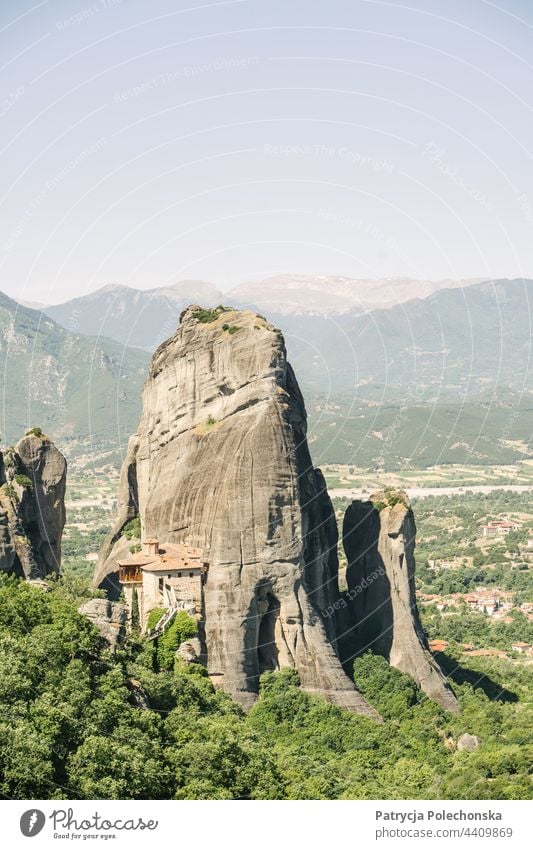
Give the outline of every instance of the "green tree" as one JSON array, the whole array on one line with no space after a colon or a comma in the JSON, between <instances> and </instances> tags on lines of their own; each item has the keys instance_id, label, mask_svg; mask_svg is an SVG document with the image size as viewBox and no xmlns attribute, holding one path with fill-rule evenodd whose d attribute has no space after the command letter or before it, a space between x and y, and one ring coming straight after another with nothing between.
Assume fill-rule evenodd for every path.
<instances>
[{"instance_id":1,"label":"green tree","mask_svg":"<svg viewBox=\"0 0 533 849\"><path fill-rule=\"evenodd\" d=\"M175 654L177 649L183 641L192 637L197 633L197 622L184 611L179 611L161 636L157 638L156 661L159 669L170 670L174 668Z\"/></svg>"},{"instance_id":2,"label":"green tree","mask_svg":"<svg viewBox=\"0 0 533 849\"><path fill-rule=\"evenodd\" d=\"M132 600L131 623L132 632L136 633L140 631L140 617L138 597L137 588L133 586L132 593Z\"/></svg>"}]
</instances>

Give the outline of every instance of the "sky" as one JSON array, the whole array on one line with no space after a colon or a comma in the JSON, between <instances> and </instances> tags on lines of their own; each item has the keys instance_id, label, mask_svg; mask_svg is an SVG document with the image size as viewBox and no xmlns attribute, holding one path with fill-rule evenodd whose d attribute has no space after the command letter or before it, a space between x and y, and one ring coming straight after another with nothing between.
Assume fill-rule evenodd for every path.
<instances>
[{"instance_id":1,"label":"sky","mask_svg":"<svg viewBox=\"0 0 533 849\"><path fill-rule=\"evenodd\" d=\"M54 304L114 283L149 289L189 278L209 280L223 288L274 274L292 272L370 278L405 276L428 279L533 276L533 57L533 4L525 0L494 3L483 0L314 0L228 0L224 2L141 0L3 0L0 9L0 236L1 290L16 298Z\"/></svg>"}]
</instances>

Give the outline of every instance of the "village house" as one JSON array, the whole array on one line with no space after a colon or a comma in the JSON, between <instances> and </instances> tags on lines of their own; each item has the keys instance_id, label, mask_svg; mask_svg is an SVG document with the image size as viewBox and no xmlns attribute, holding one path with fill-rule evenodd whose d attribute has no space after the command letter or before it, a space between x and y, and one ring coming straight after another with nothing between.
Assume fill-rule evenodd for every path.
<instances>
[{"instance_id":1,"label":"village house","mask_svg":"<svg viewBox=\"0 0 533 849\"><path fill-rule=\"evenodd\" d=\"M487 595L476 592L461 595L463 600L470 609L485 613L490 616L498 609L498 602L494 595Z\"/></svg>"},{"instance_id":2,"label":"village house","mask_svg":"<svg viewBox=\"0 0 533 849\"><path fill-rule=\"evenodd\" d=\"M481 527L481 532L484 537L489 537L508 535L510 532L518 530L519 526L517 523L505 520L497 520L491 521L488 524Z\"/></svg>"},{"instance_id":3,"label":"village house","mask_svg":"<svg viewBox=\"0 0 533 849\"><path fill-rule=\"evenodd\" d=\"M441 596L434 594L419 592L417 592L417 602L424 604L429 604L433 603L437 600L441 600Z\"/></svg>"},{"instance_id":4,"label":"village house","mask_svg":"<svg viewBox=\"0 0 533 849\"><path fill-rule=\"evenodd\" d=\"M449 644L447 641L440 639L434 639L429 641L428 645L431 652L436 653L445 651Z\"/></svg>"},{"instance_id":5,"label":"village house","mask_svg":"<svg viewBox=\"0 0 533 849\"><path fill-rule=\"evenodd\" d=\"M134 606L133 597L136 592L141 630L145 632L150 611L154 609L166 609L170 615L181 608L197 618L203 618L203 588L207 577L208 565L204 560L202 550L181 544L165 543L160 545L158 539L147 539L142 544L141 551L118 561L120 583L123 587L125 598L131 617Z\"/></svg>"},{"instance_id":6,"label":"village house","mask_svg":"<svg viewBox=\"0 0 533 849\"><path fill-rule=\"evenodd\" d=\"M502 650L498 649L475 649L473 650L465 650L464 653L465 656L474 657L498 657L503 658L507 657L506 652Z\"/></svg>"},{"instance_id":7,"label":"village house","mask_svg":"<svg viewBox=\"0 0 533 849\"><path fill-rule=\"evenodd\" d=\"M439 570L458 570L462 568L472 568L473 564L473 556L459 556L454 558L445 560L443 559L428 559L428 568L436 571Z\"/></svg>"},{"instance_id":8,"label":"village house","mask_svg":"<svg viewBox=\"0 0 533 849\"><path fill-rule=\"evenodd\" d=\"M483 613L489 616L501 616L513 609L514 605L513 600L514 596L512 592L508 591L504 591L497 588L491 590L481 587L472 592L454 594L446 601L456 600L457 604L463 602L472 610Z\"/></svg>"}]
</instances>

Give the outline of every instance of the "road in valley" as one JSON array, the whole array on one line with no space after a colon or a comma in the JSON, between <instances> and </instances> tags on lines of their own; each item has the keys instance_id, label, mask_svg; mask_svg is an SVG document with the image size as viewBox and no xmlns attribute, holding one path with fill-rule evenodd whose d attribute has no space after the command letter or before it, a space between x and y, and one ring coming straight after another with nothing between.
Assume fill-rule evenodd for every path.
<instances>
[{"instance_id":1,"label":"road in valley","mask_svg":"<svg viewBox=\"0 0 533 849\"><path fill-rule=\"evenodd\" d=\"M485 494L497 491L507 491L519 493L528 492L533 492L533 485L503 485L476 485L460 487L447 486L443 487L405 487L404 490L411 499L425 498L431 496L448 496L459 495L467 493L474 493ZM377 490L366 488L367 489L327 488L331 497L342 498L346 498L358 500L367 498L372 492Z\"/></svg>"}]
</instances>

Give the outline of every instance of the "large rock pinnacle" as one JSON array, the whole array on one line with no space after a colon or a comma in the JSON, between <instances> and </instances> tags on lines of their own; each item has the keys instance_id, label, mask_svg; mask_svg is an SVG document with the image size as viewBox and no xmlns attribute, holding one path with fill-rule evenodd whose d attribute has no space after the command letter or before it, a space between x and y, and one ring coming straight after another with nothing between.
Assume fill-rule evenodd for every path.
<instances>
[{"instance_id":1,"label":"large rock pinnacle","mask_svg":"<svg viewBox=\"0 0 533 849\"><path fill-rule=\"evenodd\" d=\"M98 569L98 581L112 580L123 539L120 530L138 508L144 537L202 548L209 567L205 593L205 635L208 669L213 681L248 707L257 697L259 676L265 671L288 665L298 670L303 689L321 694L335 704L376 717L344 672L336 652L334 619L321 616L323 611L338 598L336 532L332 508L321 474L312 466L306 439L306 412L297 381L287 359L282 333L253 312L220 309L214 312L191 306L182 315L177 333L155 351L143 393L143 410L137 433L131 440L121 477L119 518L104 547Z\"/></svg>"},{"instance_id":2,"label":"large rock pinnacle","mask_svg":"<svg viewBox=\"0 0 533 849\"><path fill-rule=\"evenodd\" d=\"M394 667L412 677L426 694L446 709L455 712L459 710L458 703L443 674L429 652L416 607L414 578L415 568L414 552L416 529L413 513L405 493L389 489L374 494L367 502L355 501L346 510L343 531L343 542L348 561L347 576L349 606L343 619L339 641L345 656L371 648L385 655Z\"/></svg>"}]
</instances>

